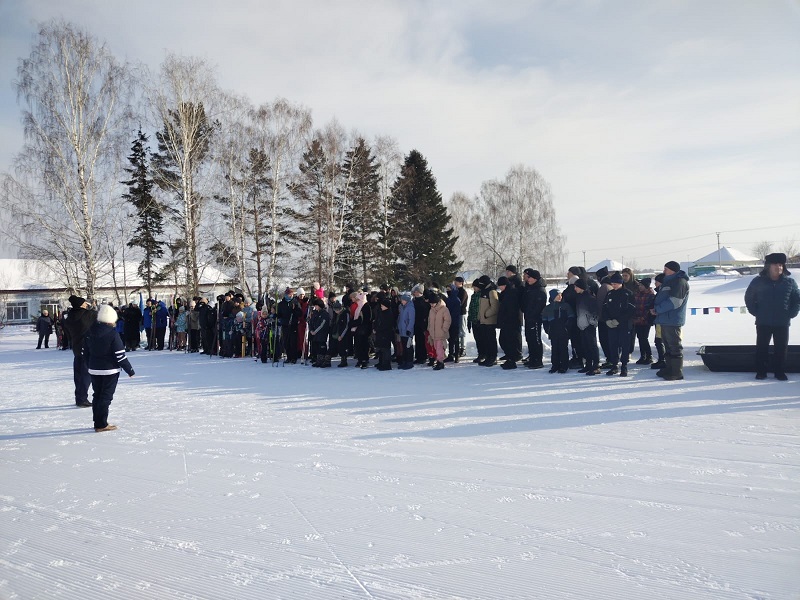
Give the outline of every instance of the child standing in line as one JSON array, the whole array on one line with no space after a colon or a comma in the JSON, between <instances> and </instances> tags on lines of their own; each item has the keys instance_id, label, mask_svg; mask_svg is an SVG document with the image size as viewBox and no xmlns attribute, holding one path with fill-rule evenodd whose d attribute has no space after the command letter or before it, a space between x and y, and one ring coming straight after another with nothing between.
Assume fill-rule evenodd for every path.
<instances>
[{"instance_id":1,"label":"child standing in line","mask_svg":"<svg viewBox=\"0 0 800 600\"><path fill-rule=\"evenodd\" d=\"M550 304L542 311L543 326L550 339L551 345L551 365L550 373L567 373L569 366L569 356L568 343L572 324L575 319L575 312L569 304L562 301L562 293L555 289L549 291Z\"/></svg>"},{"instance_id":2,"label":"child standing in line","mask_svg":"<svg viewBox=\"0 0 800 600\"><path fill-rule=\"evenodd\" d=\"M117 429L117 425L111 425L107 422L109 409L118 381L121 368L132 378L135 373L126 356L123 343L115 329L117 318L116 311L110 306L105 304L100 307L96 321L89 330L84 341L83 352L88 368L93 390L93 398L92 407L95 432L113 431Z\"/></svg>"}]
</instances>

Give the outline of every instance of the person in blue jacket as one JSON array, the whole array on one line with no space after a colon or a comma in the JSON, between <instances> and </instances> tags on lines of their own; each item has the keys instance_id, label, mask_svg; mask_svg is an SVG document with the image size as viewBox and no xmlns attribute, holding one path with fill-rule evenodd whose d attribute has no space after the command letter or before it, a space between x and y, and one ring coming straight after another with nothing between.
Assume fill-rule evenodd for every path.
<instances>
[{"instance_id":1,"label":"person in blue jacket","mask_svg":"<svg viewBox=\"0 0 800 600\"><path fill-rule=\"evenodd\" d=\"M773 253L765 256L765 265L760 274L751 281L745 293L745 303L749 313L756 317L756 379L766 379L769 361L769 345L772 338L774 345L774 359L773 363L775 378L782 381L786 381L785 364L788 347L790 321L797 316L800 309L800 292L796 283L785 266L787 258L784 253Z\"/></svg>"},{"instance_id":2,"label":"person in blue jacket","mask_svg":"<svg viewBox=\"0 0 800 600\"><path fill-rule=\"evenodd\" d=\"M665 350L665 367L655 373L666 380L683 380L683 349L681 341L681 328L685 324L687 303L689 294L689 286L688 277L677 261L669 261L664 266L664 279L656 295L651 313L655 315L655 324L661 325L661 335Z\"/></svg>"},{"instance_id":3,"label":"person in blue jacket","mask_svg":"<svg viewBox=\"0 0 800 600\"><path fill-rule=\"evenodd\" d=\"M398 356L399 368L405 370L413 368L414 362L414 349L413 345L415 321L415 308L411 294L406 292L400 295L400 300L401 304L398 317L397 328L400 338L403 351L401 356Z\"/></svg>"},{"instance_id":4,"label":"person in blue jacket","mask_svg":"<svg viewBox=\"0 0 800 600\"><path fill-rule=\"evenodd\" d=\"M120 369L124 369L131 378L135 373L126 356L123 342L115 329L118 316L113 307L105 304L99 308L96 321L87 332L83 345L83 354L87 364L93 391L92 407L95 432L114 431L117 427L108 423L108 412L118 381Z\"/></svg>"}]
</instances>

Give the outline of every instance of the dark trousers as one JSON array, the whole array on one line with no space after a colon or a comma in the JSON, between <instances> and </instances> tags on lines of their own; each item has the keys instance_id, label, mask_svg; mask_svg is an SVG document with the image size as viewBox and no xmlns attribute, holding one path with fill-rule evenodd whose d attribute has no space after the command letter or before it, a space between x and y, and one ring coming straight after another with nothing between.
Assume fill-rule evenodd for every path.
<instances>
[{"instance_id":1,"label":"dark trousers","mask_svg":"<svg viewBox=\"0 0 800 600\"><path fill-rule=\"evenodd\" d=\"M642 358L652 358L652 349L648 339L651 325L635 325L635 334L639 344L640 353Z\"/></svg>"},{"instance_id":2,"label":"dark trousers","mask_svg":"<svg viewBox=\"0 0 800 600\"><path fill-rule=\"evenodd\" d=\"M37 345L37 349L40 349L42 346L42 342L44 342L44 346L45 348L49 348L49 339L51 334L47 333L39 333L38 343Z\"/></svg>"},{"instance_id":3,"label":"dark trousers","mask_svg":"<svg viewBox=\"0 0 800 600\"><path fill-rule=\"evenodd\" d=\"M608 333L609 329L607 325L602 321L600 321L597 326L599 343L604 355L608 361L610 354L608 339Z\"/></svg>"},{"instance_id":4,"label":"dark trousers","mask_svg":"<svg viewBox=\"0 0 800 600\"><path fill-rule=\"evenodd\" d=\"M88 402L88 390L91 383L91 378L88 372L88 367L84 358L82 355L75 355L73 362L73 372L75 388L75 400L76 404L84 402Z\"/></svg>"},{"instance_id":5,"label":"dark trousers","mask_svg":"<svg viewBox=\"0 0 800 600\"><path fill-rule=\"evenodd\" d=\"M91 383L93 390L93 403L92 408L94 424L94 428L105 428L108 424L108 418L109 406L111 402L118 383L119 373L111 375L91 375Z\"/></svg>"},{"instance_id":6,"label":"dark trousers","mask_svg":"<svg viewBox=\"0 0 800 600\"><path fill-rule=\"evenodd\" d=\"M153 336L154 331L152 327L145 328L147 344L147 349L152 351L153 347L154 341L154 334Z\"/></svg>"},{"instance_id":7,"label":"dark trousers","mask_svg":"<svg viewBox=\"0 0 800 600\"><path fill-rule=\"evenodd\" d=\"M581 347L584 353L586 362L586 368L593 370L599 367L599 352L597 344L596 326L588 326L587 328L581 331Z\"/></svg>"},{"instance_id":8,"label":"dark trousers","mask_svg":"<svg viewBox=\"0 0 800 600\"><path fill-rule=\"evenodd\" d=\"M665 349L665 357L682 358L683 356L682 352L683 348L681 341L681 326L675 326L661 325L661 336Z\"/></svg>"},{"instance_id":9,"label":"dark trousers","mask_svg":"<svg viewBox=\"0 0 800 600\"><path fill-rule=\"evenodd\" d=\"M280 349L276 351L276 355L280 356L282 351L285 351L287 361L296 361L298 357L297 337L297 330L285 325L284 327L283 325L280 339L281 345Z\"/></svg>"},{"instance_id":10,"label":"dark trousers","mask_svg":"<svg viewBox=\"0 0 800 600\"><path fill-rule=\"evenodd\" d=\"M621 324L616 327L608 329L609 343L609 350L611 355L606 358L614 365L620 364L624 366L628 365L630 354L630 342L632 334L631 330Z\"/></svg>"},{"instance_id":11,"label":"dark trousers","mask_svg":"<svg viewBox=\"0 0 800 600\"><path fill-rule=\"evenodd\" d=\"M569 326L569 338L572 349L572 358L583 360L583 351L581 347L581 340L580 331L575 322L572 322Z\"/></svg>"},{"instance_id":12,"label":"dark trousers","mask_svg":"<svg viewBox=\"0 0 800 600\"><path fill-rule=\"evenodd\" d=\"M521 360L522 356L522 342L521 329L519 325L513 325L507 327L505 326L500 329L499 340L500 346L506 356L507 360L514 362Z\"/></svg>"},{"instance_id":13,"label":"dark trousers","mask_svg":"<svg viewBox=\"0 0 800 600\"><path fill-rule=\"evenodd\" d=\"M164 344L166 332L166 328L156 328L155 332L156 340L155 346L157 350L164 350Z\"/></svg>"},{"instance_id":14,"label":"dark trousers","mask_svg":"<svg viewBox=\"0 0 800 600\"><path fill-rule=\"evenodd\" d=\"M194 329L190 329L188 333L189 333L188 340L189 338L189 350L193 352L197 351L199 347L200 330Z\"/></svg>"},{"instance_id":15,"label":"dark trousers","mask_svg":"<svg viewBox=\"0 0 800 600\"><path fill-rule=\"evenodd\" d=\"M417 361L423 362L427 362L427 352L425 342L425 330L417 330L414 334L415 357Z\"/></svg>"},{"instance_id":16,"label":"dark trousers","mask_svg":"<svg viewBox=\"0 0 800 600\"><path fill-rule=\"evenodd\" d=\"M448 346L448 356L453 357L460 356L459 350L460 348L460 321L452 322L449 329Z\"/></svg>"},{"instance_id":17,"label":"dark trousers","mask_svg":"<svg viewBox=\"0 0 800 600\"><path fill-rule=\"evenodd\" d=\"M391 370L391 358L392 352L391 345L383 345L381 346L376 346L376 353L378 358L378 362L377 366L378 370Z\"/></svg>"},{"instance_id":18,"label":"dark trousers","mask_svg":"<svg viewBox=\"0 0 800 600\"><path fill-rule=\"evenodd\" d=\"M133 328L125 328L125 338L124 342L126 349L131 350L137 349L139 346L140 335L139 333L138 327Z\"/></svg>"},{"instance_id":19,"label":"dark trousers","mask_svg":"<svg viewBox=\"0 0 800 600\"><path fill-rule=\"evenodd\" d=\"M358 363L367 363L369 359L369 352L370 348L369 341L369 334L356 333L354 336L354 357Z\"/></svg>"},{"instance_id":20,"label":"dark trousers","mask_svg":"<svg viewBox=\"0 0 800 600\"><path fill-rule=\"evenodd\" d=\"M412 363L414 359L414 347L412 342L412 338L406 337L401 336L402 355L398 355L398 362L401 364L408 363Z\"/></svg>"},{"instance_id":21,"label":"dark trousers","mask_svg":"<svg viewBox=\"0 0 800 600\"><path fill-rule=\"evenodd\" d=\"M770 339L774 344L774 352L772 366L775 374L785 373L785 363L788 349L789 327L782 327L762 326L756 325L757 334L756 341L756 370L760 373L766 373L769 368L769 349Z\"/></svg>"},{"instance_id":22,"label":"dark trousers","mask_svg":"<svg viewBox=\"0 0 800 600\"><path fill-rule=\"evenodd\" d=\"M494 362L497 358L498 348L496 332L496 326L492 324L481 324L477 326L482 340L482 350L481 354L487 362Z\"/></svg>"},{"instance_id":23,"label":"dark trousers","mask_svg":"<svg viewBox=\"0 0 800 600\"><path fill-rule=\"evenodd\" d=\"M568 368L570 358L568 344L570 337L566 332L561 334L550 337L551 351L551 357L552 367L556 369L566 371Z\"/></svg>"},{"instance_id":24,"label":"dark trousers","mask_svg":"<svg viewBox=\"0 0 800 600\"><path fill-rule=\"evenodd\" d=\"M542 364L543 360L543 346L541 337L542 325L542 321L538 319L525 324L525 335L530 364Z\"/></svg>"}]
</instances>

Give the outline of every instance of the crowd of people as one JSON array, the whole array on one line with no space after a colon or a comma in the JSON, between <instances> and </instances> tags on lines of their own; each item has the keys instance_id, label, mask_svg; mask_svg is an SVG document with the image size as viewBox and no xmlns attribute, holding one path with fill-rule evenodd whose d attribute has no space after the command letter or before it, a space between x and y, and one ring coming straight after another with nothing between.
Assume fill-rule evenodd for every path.
<instances>
[{"instance_id":1,"label":"crowd of people","mask_svg":"<svg viewBox=\"0 0 800 600\"><path fill-rule=\"evenodd\" d=\"M415 285L408 293L387 285L373 291L350 284L341 296L314 283L310 297L303 288L286 288L280 300L265 297L256 302L233 290L217 297L213 306L207 298L177 299L168 305L162 300L148 299L143 310L133 303L125 307L91 306L83 297L70 296L70 308L54 319L45 310L37 320L38 346L48 348L50 336L55 328L62 349L72 349L76 406L92 406L96 432L116 429L106 421L120 370L135 375L125 353L141 348L141 330L146 331L145 349L158 352L166 348L223 357L251 357L273 365L299 362L321 368L331 367L335 357L339 367L369 368L372 358L378 371L391 370L393 362L404 371L424 364L438 371L464 358L468 333L474 338L478 356L472 361L483 367L542 369L545 365L543 332L550 338L550 373L564 374L571 370L587 375L628 376L629 361L638 341L639 357L635 364L649 367L665 380L683 380L681 329L685 323L690 280L677 261L668 261L659 275L637 279L629 268L613 273L601 268L592 279L582 267L569 267L565 287L548 289L539 271L527 267L520 276L513 264L495 281L485 274L474 281L469 295L463 278L457 276L447 287ZM756 317L756 379L763 380L771 368L777 379L784 380L790 321L800 312L800 293L786 266L786 255L776 253L766 256L764 269L749 285L745 295L746 308ZM89 384L94 388L93 402L88 399ZM768 353L771 340L775 348L771 358ZM528 356L523 358L523 333Z\"/></svg>"}]
</instances>

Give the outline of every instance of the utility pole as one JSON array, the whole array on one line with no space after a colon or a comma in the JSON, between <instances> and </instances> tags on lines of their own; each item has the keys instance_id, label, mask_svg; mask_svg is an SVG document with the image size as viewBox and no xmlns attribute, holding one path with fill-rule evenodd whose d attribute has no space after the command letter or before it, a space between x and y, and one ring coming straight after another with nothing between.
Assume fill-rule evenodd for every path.
<instances>
[{"instance_id":1,"label":"utility pole","mask_svg":"<svg viewBox=\"0 0 800 600\"><path fill-rule=\"evenodd\" d=\"M718 267L721 271L722 266L721 263L721 255L720 236L720 232L716 232L718 249Z\"/></svg>"},{"instance_id":2,"label":"utility pole","mask_svg":"<svg viewBox=\"0 0 800 600\"><path fill-rule=\"evenodd\" d=\"M586 251L584 250L582 251L583 255L583 264L584 270L586 267Z\"/></svg>"}]
</instances>

